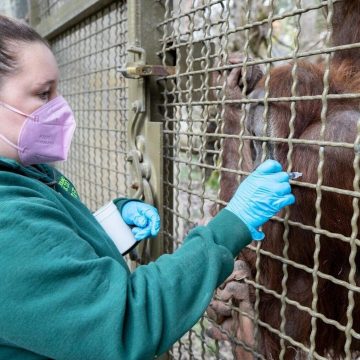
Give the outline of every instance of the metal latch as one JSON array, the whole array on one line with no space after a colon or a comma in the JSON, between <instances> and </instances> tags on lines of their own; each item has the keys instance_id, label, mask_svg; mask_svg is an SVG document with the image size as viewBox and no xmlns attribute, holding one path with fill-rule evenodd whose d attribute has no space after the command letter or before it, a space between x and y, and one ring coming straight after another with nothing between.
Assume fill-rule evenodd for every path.
<instances>
[{"instance_id":1,"label":"metal latch","mask_svg":"<svg viewBox=\"0 0 360 360\"><path fill-rule=\"evenodd\" d=\"M130 66L132 65L122 68L118 68L118 70L124 77L134 79L150 76L168 76L176 74L176 66L149 65L140 65Z\"/></svg>"}]
</instances>

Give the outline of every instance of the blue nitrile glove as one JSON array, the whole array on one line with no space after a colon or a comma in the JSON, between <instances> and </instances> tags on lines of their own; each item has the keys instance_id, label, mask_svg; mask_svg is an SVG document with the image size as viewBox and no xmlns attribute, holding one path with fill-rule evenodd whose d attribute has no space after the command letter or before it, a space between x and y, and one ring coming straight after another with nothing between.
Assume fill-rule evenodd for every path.
<instances>
[{"instance_id":1,"label":"blue nitrile glove","mask_svg":"<svg viewBox=\"0 0 360 360\"><path fill-rule=\"evenodd\" d=\"M155 236L159 233L160 225L160 218L158 212L156 208L148 204L136 201L128 201L122 208L121 215L126 224L132 226L136 226L132 230L136 240L140 241L150 236Z\"/></svg>"},{"instance_id":2,"label":"blue nitrile glove","mask_svg":"<svg viewBox=\"0 0 360 360\"><path fill-rule=\"evenodd\" d=\"M242 182L238 188L235 194L226 207L226 209L230 211L240 218L247 226L252 236L253 240L262 240L264 236L263 232L258 231L257 228L266 222L282 208L295 202L295 198L291 191L291 187L289 183L289 175L282 171L281 164L273 160L268 160L263 163Z\"/></svg>"}]
</instances>

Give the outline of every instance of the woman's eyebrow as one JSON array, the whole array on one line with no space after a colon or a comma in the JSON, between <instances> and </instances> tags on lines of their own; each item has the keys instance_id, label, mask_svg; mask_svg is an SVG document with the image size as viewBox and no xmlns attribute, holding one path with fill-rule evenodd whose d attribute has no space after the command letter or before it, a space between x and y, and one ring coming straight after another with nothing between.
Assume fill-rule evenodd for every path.
<instances>
[{"instance_id":1,"label":"woman's eyebrow","mask_svg":"<svg viewBox=\"0 0 360 360\"><path fill-rule=\"evenodd\" d=\"M56 80L54 79L50 79L45 81L37 83L36 82L36 86L52 85L52 84L56 82Z\"/></svg>"}]
</instances>

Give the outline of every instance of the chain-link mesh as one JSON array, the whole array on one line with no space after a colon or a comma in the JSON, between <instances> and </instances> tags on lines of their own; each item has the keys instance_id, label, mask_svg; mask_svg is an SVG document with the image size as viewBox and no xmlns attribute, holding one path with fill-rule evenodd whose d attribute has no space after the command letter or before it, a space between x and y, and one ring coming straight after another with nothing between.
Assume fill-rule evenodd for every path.
<instances>
[{"instance_id":1,"label":"chain-link mesh","mask_svg":"<svg viewBox=\"0 0 360 360\"><path fill-rule=\"evenodd\" d=\"M285 210L264 227L267 239L262 243L252 243L237 259L235 270L225 286L216 292L214 300L225 304L227 313L209 313L169 351L173 359L281 359L306 358L323 359L336 357L355 358L360 338L359 321L358 240L360 119L352 120L358 115L359 86L352 85L352 71L340 84L335 82L343 68L333 68L335 55L360 48L360 44L333 44L333 20L340 0L243 0L162 0L166 10L165 17L158 25L163 34L161 40L163 65L169 65L166 60L176 58L176 74L158 82L163 95L164 133L164 238L167 251L180 246L188 231L195 226L205 224L227 203L239 183L259 161L269 157L281 159L286 171L303 171L305 176L291 182L299 204ZM118 0L50 41L61 70L60 90L74 108L78 126L69 159L61 168L76 186L83 200L93 210L112 198L127 194L126 140L128 114L126 82L116 70L117 64L126 64L127 28L127 3ZM40 1L40 17L56 16L66 0ZM299 131L299 120L311 122ZM282 128L273 121L279 118L286 122ZM306 74L313 74L311 81L305 83ZM259 92L253 87L260 78Z\"/></svg>"},{"instance_id":2,"label":"chain-link mesh","mask_svg":"<svg viewBox=\"0 0 360 360\"><path fill-rule=\"evenodd\" d=\"M127 195L126 153L127 149L127 88L125 79L117 72L117 66L126 62L127 30L127 9L126 2L117 2L83 21L51 41L51 45L58 62L61 74L60 89L61 94L66 98L74 110L77 126L68 161L61 165L63 171L74 183L83 201L93 210L116 197Z\"/></svg>"},{"instance_id":3,"label":"chain-link mesh","mask_svg":"<svg viewBox=\"0 0 360 360\"><path fill-rule=\"evenodd\" d=\"M239 255L240 266L234 274L232 287L240 289L241 294L234 292L224 300L229 315L218 318L206 316L172 348L171 354L176 359L329 358L340 355L349 359L353 356L360 333L355 325L356 299L360 290L357 282L358 200L359 196L358 127L354 125L360 118L357 99L359 98L359 88L348 86L348 90L334 90L335 73L338 69L331 68L334 53L360 47L360 44L332 44L334 6L341 1L299 1L164 0L166 8L165 20L158 25L163 31L161 56L165 59L167 52L176 54L176 75L167 77L164 89L165 218L171 217L173 222L164 223L167 244L174 244L177 248L192 227L206 223L230 198L240 180L254 168L254 153L261 153L261 161L269 157L282 159L286 171L297 171L304 167L304 177L292 182L299 201L303 201L303 194L310 194L302 212L291 206L281 216L276 216L265 231L270 240L250 245L244 255ZM334 104L337 101L338 106L348 106L359 118L350 125L339 125L334 132ZM312 122L319 124L310 137L303 128L299 134L299 119L313 116L314 106L320 109ZM264 73L260 81L263 92L250 94L258 65ZM286 115L286 128L278 132L273 117L276 110ZM318 83L309 81L307 89L304 82L304 71L312 75L313 68L319 69ZM279 77L276 89L272 70L281 67L288 69ZM332 294L335 297L327 300L340 306L324 305L321 296ZM344 181L333 179L330 170L338 177L348 177L351 186L345 186ZM297 319L305 319L306 327L299 332L296 329ZM221 300L227 288L218 291L214 300ZM272 342L279 350L272 352L266 342ZM246 272L242 266L244 258L251 268ZM264 307L269 305L268 312L275 315L264 317ZM257 121L256 131L250 131L251 122ZM328 330L330 335L325 345L321 343ZM338 159L348 159L347 167L340 164ZM288 91L275 91L285 83ZM277 233L277 246L269 245ZM308 165L314 168L310 177L306 170ZM268 278L277 278L277 287ZM302 256L304 246L311 249ZM344 213L334 215L340 208ZM311 87L319 85L319 91ZM222 338L231 342L217 341ZM350 126L342 132L343 126ZM302 159L301 154L310 158ZM267 273L276 270L276 274Z\"/></svg>"}]
</instances>

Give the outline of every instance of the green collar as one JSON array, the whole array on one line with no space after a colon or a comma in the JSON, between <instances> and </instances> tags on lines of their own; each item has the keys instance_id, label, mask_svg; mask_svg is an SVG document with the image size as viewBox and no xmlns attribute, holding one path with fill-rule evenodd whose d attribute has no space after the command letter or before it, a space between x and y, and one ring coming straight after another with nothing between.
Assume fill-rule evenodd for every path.
<instances>
[{"instance_id":1,"label":"green collar","mask_svg":"<svg viewBox=\"0 0 360 360\"><path fill-rule=\"evenodd\" d=\"M56 180L57 172L52 166L45 164L41 164L29 166L24 166L15 160L5 157L0 157L0 171L5 171L14 172L32 178L36 179L48 185L51 185L57 182Z\"/></svg>"}]
</instances>

